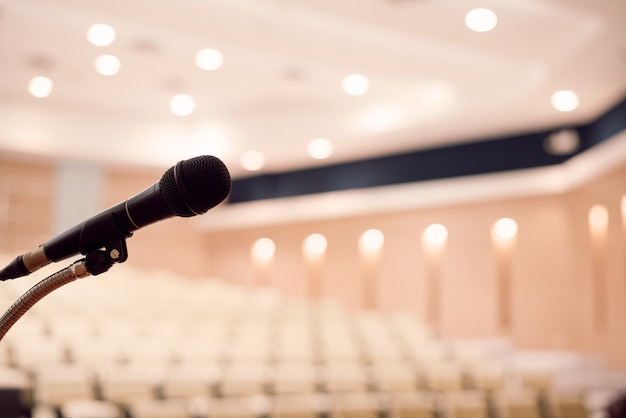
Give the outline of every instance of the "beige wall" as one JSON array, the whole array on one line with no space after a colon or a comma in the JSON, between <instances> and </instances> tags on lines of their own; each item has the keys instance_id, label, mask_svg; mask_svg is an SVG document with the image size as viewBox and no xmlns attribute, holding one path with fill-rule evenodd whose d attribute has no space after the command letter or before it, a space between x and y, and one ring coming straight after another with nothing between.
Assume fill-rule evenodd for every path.
<instances>
[{"instance_id":1,"label":"beige wall","mask_svg":"<svg viewBox=\"0 0 626 418\"><path fill-rule=\"evenodd\" d=\"M128 263L141 267L171 269L185 275L219 277L228 282L261 286L273 285L287 295L306 296L311 294L310 279L318 277L320 295L340 299L350 308L366 307L367 279L375 279L374 305L379 308L412 310L429 319L428 276L434 272L440 286L439 311L434 326L445 336L476 337L510 335L518 346L540 348L570 348L603 355L613 365L626 370L626 260L625 229L620 209L620 200L626 192L626 165L564 194L488 201L325 220L201 233L192 220L176 218L139 230L128 242L130 257ZM0 251L18 253L30 249L50 236L50 213L54 196L51 181L54 166L50 163L0 159ZM514 217L519 226L507 272L511 285L510 328L502 330L499 324L499 267L490 232L493 223L501 217ZM160 179L162 170L132 170L122 167L108 170L105 202L108 207L142 190ZM609 213L609 226L605 251L594 260L590 242L587 218L589 207L598 203L607 206ZM438 268L433 270L421 245L421 232L431 223L443 223L450 232ZM379 261L367 264L360 257L357 244L358 236L368 228L379 228L385 235L385 245ZM250 257L250 247L259 237L271 237L278 247L273 264L269 269L257 269ZM329 244L325 258L315 267L304 260L301 249L304 238L314 232L325 234ZM599 311L593 303L603 301Z\"/></svg>"},{"instance_id":2,"label":"beige wall","mask_svg":"<svg viewBox=\"0 0 626 418\"><path fill-rule=\"evenodd\" d=\"M52 228L52 197L54 192L53 181L54 166L50 163L13 157L9 158L0 156L0 250L10 253L27 251L45 241Z\"/></svg>"},{"instance_id":3,"label":"beige wall","mask_svg":"<svg viewBox=\"0 0 626 418\"><path fill-rule=\"evenodd\" d=\"M429 257L421 246L421 232L431 223L444 223L449 233L438 271L440 295L437 328L445 335L459 337L478 337L510 335L520 347L575 349L607 355L613 365L626 368L626 296L624 228L621 217L620 200L626 192L626 166L565 194L503 200L321 221L240 229L209 233L206 237L211 259L211 274L242 284L254 282L255 268L250 259L250 248L256 239L267 236L275 241L277 249L271 274L272 283L286 294L305 296L308 291L307 279L317 272L321 278L323 295L342 300L351 308L366 307L364 294L367 278L375 277L377 282L376 303L380 309L411 309L428 318L427 306ZM609 209L610 223L605 257L606 280L602 310L606 316L604 324L598 325L594 317L594 285L599 279L593 276L592 257L587 219L589 208L595 204L605 205ZM517 220L519 232L512 249L508 273L510 281L510 327L503 330L499 324L498 260L490 232L493 223L503 216ZM368 228L377 228L385 234L385 246L377 265L368 265L361 259L357 247L358 236ZM301 246L306 236L315 232L324 234L328 240L328 250L321 266L312 266L302 257Z\"/></svg>"}]
</instances>

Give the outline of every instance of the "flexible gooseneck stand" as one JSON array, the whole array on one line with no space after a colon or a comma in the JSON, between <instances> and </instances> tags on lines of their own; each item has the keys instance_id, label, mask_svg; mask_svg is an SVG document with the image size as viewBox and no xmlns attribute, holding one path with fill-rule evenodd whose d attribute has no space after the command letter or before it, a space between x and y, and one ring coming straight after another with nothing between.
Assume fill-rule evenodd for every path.
<instances>
[{"instance_id":1,"label":"flexible gooseneck stand","mask_svg":"<svg viewBox=\"0 0 626 418\"><path fill-rule=\"evenodd\" d=\"M92 275L99 275L109 270L113 264L126 261L127 257L126 241L124 239L114 241L105 245L104 249L100 249L87 254L85 258L79 260L67 267L47 277L32 287L17 300L0 318L0 342L12 326L33 306L44 297L53 291L64 285L74 281L79 278L83 278Z\"/></svg>"}]
</instances>

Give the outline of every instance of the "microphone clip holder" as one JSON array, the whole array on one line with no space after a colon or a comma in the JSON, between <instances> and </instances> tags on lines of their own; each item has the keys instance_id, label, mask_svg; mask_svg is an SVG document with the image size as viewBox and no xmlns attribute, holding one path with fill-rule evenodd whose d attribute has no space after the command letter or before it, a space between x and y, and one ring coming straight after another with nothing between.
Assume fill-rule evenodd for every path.
<instances>
[{"instance_id":1,"label":"microphone clip holder","mask_svg":"<svg viewBox=\"0 0 626 418\"><path fill-rule=\"evenodd\" d=\"M101 248L87 253L85 257L76 261L69 266L47 277L32 287L17 300L0 318L0 342L10 328L36 303L49 293L64 285L74 281L79 278L83 278L92 275L98 275L107 271L116 263L121 263L127 260L128 256L126 242L124 238L110 241Z\"/></svg>"},{"instance_id":2,"label":"microphone clip holder","mask_svg":"<svg viewBox=\"0 0 626 418\"><path fill-rule=\"evenodd\" d=\"M103 249L99 249L86 254L85 261L85 265L88 272L92 275L98 275L107 271L116 263L122 263L126 261L128 257L126 242L124 238L118 240L114 240L104 245Z\"/></svg>"}]
</instances>

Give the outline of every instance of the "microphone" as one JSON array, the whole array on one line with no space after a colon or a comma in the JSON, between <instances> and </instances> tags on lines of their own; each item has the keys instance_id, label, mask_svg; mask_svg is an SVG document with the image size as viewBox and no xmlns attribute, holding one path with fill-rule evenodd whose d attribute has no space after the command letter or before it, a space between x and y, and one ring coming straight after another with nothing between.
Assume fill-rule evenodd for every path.
<instances>
[{"instance_id":1,"label":"microphone","mask_svg":"<svg viewBox=\"0 0 626 418\"><path fill-rule=\"evenodd\" d=\"M173 216L188 217L203 214L223 201L230 194L232 182L228 169L221 160L213 156L205 155L181 161L166 171L159 181L138 194L71 228L29 252L21 255L0 271L0 281L25 276L51 263L65 259L80 253L84 255L102 248L109 243L130 237L134 231L153 223Z\"/></svg>"}]
</instances>

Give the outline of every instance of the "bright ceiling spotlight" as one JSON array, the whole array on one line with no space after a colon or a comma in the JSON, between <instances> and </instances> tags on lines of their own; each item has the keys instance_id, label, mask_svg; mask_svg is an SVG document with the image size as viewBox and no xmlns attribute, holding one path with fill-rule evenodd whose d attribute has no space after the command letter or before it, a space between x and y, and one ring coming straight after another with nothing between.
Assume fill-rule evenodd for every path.
<instances>
[{"instance_id":1,"label":"bright ceiling spotlight","mask_svg":"<svg viewBox=\"0 0 626 418\"><path fill-rule=\"evenodd\" d=\"M181 116L186 116L191 114L195 109L195 100L190 95L180 94L173 97L170 101L170 110L175 114Z\"/></svg>"},{"instance_id":2,"label":"bright ceiling spotlight","mask_svg":"<svg viewBox=\"0 0 626 418\"><path fill-rule=\"evenodd\" d=\"M110 55L101 55L96 58L94 65L97 72L102 75L107 76L112 76L118 73L120 69L121 65L120 60L116 56Z\"/></svg>"},{"instance_id":3,"label":"bright ceiling spotlight","mask_svg":"<svg viewBox=\"0 0 626 418\"><path fill-rule=\"evenodd\" d=\"M574 91L568 90L561 90L554 93L551 98L551 102L553 107L557 110L563 112L568 112L573 111L577 109L579 105L579 100L578 96Z\"/></svg>"},{"instance_id":4,"label":"bright ceiling spotlight","mask_svg":"<svg viewBox=\"0 0 626 418\"><path fill-rule=\"evenodd\" d=\"M368 78L361 74L351 74L343 78L342 87L345 93L354 96L359 96L364 94L368 91L369 87L369 82Z\"/></svg>"},{"instance_id":5,"label":"bright ceiling spotlight","mask_svg":"<svg viewBox=\"0 0 626 418\"><path fill-rule=\"evenodd\" d=\"M472 10L466 14L465 18L465 22L468 28L476 32L487 32L493 30L497 24L497 16L492 10L484 8L478 8Z\"/></svg>"},{"instance_id":6,"label":"bright ceiling spotlight","mask_svg":"<svg viewBox=\"0 0 626 418\"><path fill-rule=\"evenodd\" d=\"M28 90L31 95L35 97L42 98L49 96L53 88L53 84L52 80L47 77L41 76L37 76L30 80L28 87Z\"/></svg>"},{"instance_id":7,"label":"bright ceiling spotlight","mask_svg":"<svg viewBox=\"0 0 626 418\"><path fill-rule=\"evenodd\" d=\"M258 171L262 169L265 165L265 156L260 151L254 150L248 150L242 154L240 159L240 163L243 168L248 171Z\"/></svg>"},{"instance_id":8,"label":"bright ceiling spotlight","mask_svg":"<svg viewBox=\"0 0 626 418\"><path fill-rule=\"evenodd\" d=\"M115 40L116 36L116 32L111 26L104 24L97 24L90 26L87 32L87 38L90 43L96 46L108 46Z\"/></svg>"},{"instance_id":9,"label":"bright ceiling spotlight","mask_svg":"<svg viewBox=\"0 0 626 418\"><path fill-rule=\"evenodd\" d=\"M197 52L195 56L195 62L198 67L204 70L211 71L218 69L222 66L224 60L223 55L220 51L212 48L206 48L208 49L203 49Z\"/></svg>"},{"instance_id":10,"label":"bright ceiling spotlight","mask_svg":"<svg viewBox=\"0 0 626 418\"><path fill-rule=\"evenodd\" d=\"M332 155L333 151L333 145L328 139L322 138L315 138L309 142L307 147L307 151L310 156L315 159L327 159Z\"/></svg>"}]
</instances>

